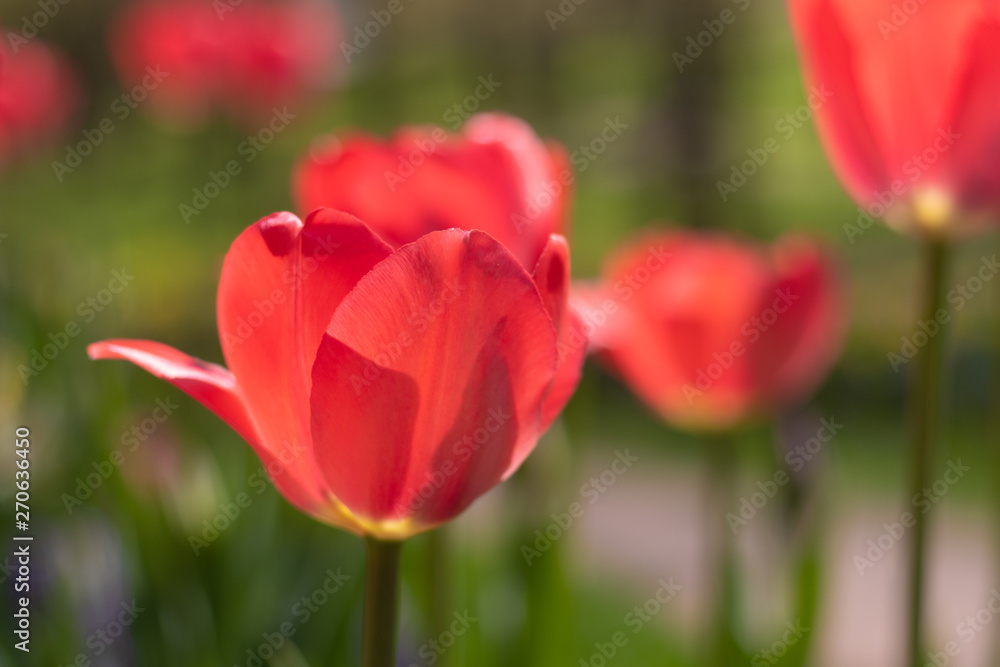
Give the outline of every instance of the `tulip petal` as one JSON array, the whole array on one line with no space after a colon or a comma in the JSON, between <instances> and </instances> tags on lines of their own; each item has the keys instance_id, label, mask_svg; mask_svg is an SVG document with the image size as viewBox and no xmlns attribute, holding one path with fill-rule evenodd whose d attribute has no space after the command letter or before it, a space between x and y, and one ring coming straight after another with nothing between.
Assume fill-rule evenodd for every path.
<instances>
[{"instance_id":1,"label":"tulip petal","mask_svg":"<svg viewBox=\"0 0 1000 667\"><path fill-rule=\"evenodd\" d=\"M582 367L588 348L587 337L583 330L583 323L578 314L569 306L570 274L570 262L568 245L564 237L553 233L544 249L532 275L544 304L551 317L559 339L558 369L543 406L542 433L546 430L561 412L575 391L581 377ZM514 470L520 465L521 461L511 462Z\"/></svg>"},{"instance_id":2,"label":"tulip petal","mask_svg":"<svg viewBox=\"0 0 1000 667\"><path fill-rule=\"evenodd\" d=\"M860 96L859 83L856 72L859 65L843 21L834 8L832 0L793 0L790 5L807 82L831 92L830 99L817 109L817 122L833 166L855 200L863 203L871 200L875 192L885 190L890 184L888 169L884 161L882 150L871 129L871 113Z\"/></svg>"},{"instance_id":3,"label":"tulip petal","mask_svg":"<svg viewBox=\"0 0 1000 667\"><path fill-rule=\"evenodd\" d=\"M319 444L314 454L321 469L335 471L337 485L331 484L339 500L357 513L361 507L367 517L396 516L393 504L401 495L410 459L410 450L406 445L412 441L419 396L417 384L409 375L378 366L335 338L324 336L313 371L313 390L311 398L311 422L314 441ZM345 484L343 480L357 480L357 485Z\"/></svg>"},{"instance_id":4,"label":"tulip petal","mask_svg":"<svg viewBox=\"0 0 1000 667\"><path fill-rule=\"evenodd\" d=\"M315 494L317 503L326 502L323 480L313 461L309 408L311 372L323 333L338 304L364 274L390 254L391 249L358 220L340 213L320 208L303 222L289 213L274 214L250 227L236 240L226 257L219 286L217 309L219 334L228 366L238 380L248 409L254 416L264 442L273 449L281 446L304 447L307 453L295 459L292 470Z\"/></svg>"},{"instance_id":5,"label":"tulip petal","mask_svg":"<svg viewBox=\"0 0 1000 667\"><path fill-rule=\"evenodd\" d=\"M169 346L154 341L114 339L92 344L86 348L91 359L119 359L128 360L159 378L166 380L205 406L229 425L251 446L261 459L279 491L295 505L306 512L315 513L318 508L313 495L298 482L294 475L285 474L285 466L299 454L293 450L274 451L265 445L247 408L234 375L223 367L192 357Z\"/></svg>"},{"instance_id":6,"label":"tulip petal","mask_svg":"<svg viewBox=\"0 0 1000 667\"><path fill-rule=\"evenodd\" d=\"M958 137L947 160L953 167L949 175L964 202L977 214L981 209L994 210L1000 207L1000 169L996 168L997 156L1000 152L1000 81L1000 21L995 18L982 23L968 41L967 65L961 76L949 116L954 119L954 132Z\"/></svg>"},{"instance_id":7,"label":"tulip petal","mask_svg":"<svg viewBox=\"0 0 1000 667\"><path fill-rule=\"evenodd\" d=\"M776 274L774 289L767 290L767 302L761 308L769 308L780 301L787 311L779 313L776 320L761 337L751 358L766 402L773 406L785 405L809 395L827 374L839 355L847 326L846 307L840 277L828 257L814 244L803 239L785 238L774 250Z\"/></svg>"},{"instance_id":8,"label":"tulip petal","mask_svg":"<svg viewBox=\"0 0 1000 667\"><path fill-rule=\"evenodd\" d=\"M166 380L186 393L212 411L250 443L259 443L260 438L252 419L247 411L233 374L223 367L190 356L174 348L158 342L143 340L112 339L90 344L87 349L90 359L119 359L128 360L159 378Z\"/></svg>"},{"instance_id":9,"label":"tulip petal","mask_svg":"<svg viewBox=\"0 0 1000 667\"><path fill-rule=\"evenodd\" d=\"M534 446L539 435L542 402L556 371L556 333L532 280L509 251L483 232L444 231L432 233L402 248L371 271L344 300L332 318L322 345L326 348L313 371L312 415L318 462L331 490L357 516L370 520L412 520L422 525L433 525L453 517L507 474L510 462L523 459ZM401 437L409 412L404 405L397 425L342 425L347 420L390 420L393 415L367 409L335 415L323 406L358 403L341 372L327 366L346 356L335 340L371 362L369 374L380 381L360 385L365 404L386 410L404 400L389 394L405 392L405 383L390 372L411 377L419 391L412 436L408 441L360 442L334 437L340 427L350 433L391 432ZM428 499L419 493L429 482L433 491ZM385 495L376 497L368 490L377 489Z\"/></svg>"}]
</instances>

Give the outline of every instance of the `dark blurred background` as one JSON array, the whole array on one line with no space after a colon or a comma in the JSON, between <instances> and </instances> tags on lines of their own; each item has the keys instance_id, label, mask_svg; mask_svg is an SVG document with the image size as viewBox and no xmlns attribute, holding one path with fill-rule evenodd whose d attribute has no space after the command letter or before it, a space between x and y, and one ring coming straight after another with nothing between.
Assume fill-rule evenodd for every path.
<instances>
[{"instance_id":1,"label":"dark blurred background","mask_svg":"<svg viewBox=\"0 0 1000 667\"><path fill-rule=\"evenodd\" d=\"M257 476L260 464L236 434L181 392L127 364L93 364L84 354L87 343L109 337L151 338L220 363L213 294L223 254L240 230L272 211L290 209L289 179L294 162L317 135L359 127L382 135L405 123L438 123L488 75L501 84L480 108L513 112L573 153L598 138L610 118L624 129L599 155L579 159L571 235L575 276L594 276L610 248L644 225L718 227L767 242L792 229L818 235L840 252L850 285L853 321L843 357L814 401L775 424L746 430L731 453L738 474L726 511L733 511L777 470L772 434L790 446L803 442L830 416L844 425L801 481L807 507L789 520L793 502L783 496L766 506L736 537L740 555L738 638L752 665L800 663L884 667L900 659L905 555L899 546L861 574L854 560L903 512L905 372L894 373L886 358L917 325L914 244L877 224L851 242L843 229L858 215L828 166L809 115L783 3L762 1L534 0L403 0L404 10L346 65L341 86L305 109L200 214L186 222L180 211L255 131L216 119L200 128L171 129L138 107L78 167L58 180L51 165L103 119L122 90L106 53L107 24L124 2L67 0L36 37L65 50L78 69L88 95L75 127L48 152L6 165L0 173L0 418L6 439L22 424L32 430L32 652L15 652L9 631L0 645L1 665L290 666L355 665L363 578L362 542L298 514ZM609 663L640 665L701 665L717 583L710 560L723 523L707 489L704 441L673 431L648 413L617 380L590 363L578 394L523 470L437 537L422 536L406 546L401 644L412 665L601 665L600 646L627 627L629 640ZM958 623L987 605L996 582L997 364L1000 292L989 282L948 325L951 396L935 480L958 458L973 469L942 498L931 528L931 651L958 637ZM627 448L641 460L530 566L521 551L580 495L580 486ZM818 599L798 656L765 654L800 617L803 588ZM772 136L781 147L724 202L717 185ZM951 271L956 283L965 282L999 245L990 237L960 245ZM73 321L81 329L46 367L25 382L16 369ZM671 577L683 588L634 635L624 618ZM987 622L948 664L987 665L996 629ZM387 3L337 2L346 40ZM804 573L791 565L788 546L812 529L820 546L815 565ZM37 0L2 0L3 37L40 9ZM690 44L726 8L737 17L699 53ZM242 492L253 500L215 536L207 527ZM116 270L135 277L106 304L82 306L106 289ZM10 557L3 567L3 628L12 628ZM476 618L457 637L445 637L453 613ZM427 557L435 538L448 544L449 562L433 564ZM0 477L13 481L15 458L11 446L0 457ZM336 592L320 595L329 570L349 576ZM3 498L13 514L14 485L3 482ZM9 546L14 520L2 522L0 539ZM116 449L125 463L101 476ZM283 622L295 632L278 642Z\"/></svg>"}]
</instances>

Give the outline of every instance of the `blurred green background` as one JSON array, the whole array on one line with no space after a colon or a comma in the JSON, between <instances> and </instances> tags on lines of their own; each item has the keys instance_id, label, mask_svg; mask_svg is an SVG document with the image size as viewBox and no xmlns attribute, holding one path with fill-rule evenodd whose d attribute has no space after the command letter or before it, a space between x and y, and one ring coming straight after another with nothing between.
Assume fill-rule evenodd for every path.
<instances>
[{"instance_id":1,"label":"blurred green background","mask_svg":"<svg viewBox=\"0 0 1000 667\"><path fill-rule=\"evenodd\" d=\"M222 122L187 132L167 128L139 110L120 122L80 167L57 181L50 163L65 156L64 147L0 171L0 404L0 424L9 444L16 425L32 430L32 652L16 652L10 631L0 643L0 665L107 665L260 665L261 645L287 621L295 628L268 664L289 667L356 664L363 574L362 541L307 519L254 477L260 464L237 435L180 391L123 362L95 364L86 359L85 344L108 337L153 338L207 360L222 362L215 328L214 293L222 257L239 231L270 212L290 208L289 169L316 135L353 127L384 134L405 123L438 123L489 74L502 85L481 107L514 113L573 152L599 135L609 117L628 127L577 175L571 235L575 276L595 276L607 251L638 227L671 224L723 228L766 241L790 230L807 230L839 249L849 277L853 321L843 357L814 402L782 420L780 431L792 445L814 435L821 417L833 416L845 427L811 467L796 498L785 488L737 538L741 554L735 635L750 664L778 664L761 655L811 606L796 590L818 591L818 615L781 664L888 665L899 656L902 610L894 600L903 548L861 576L851 559L903 511L905 373L895 374L885 358L916 325L914 244L877 224L851 244L842 227L858 216L829 168L810 120L788 136L777 125L806 102L782 2L562 1L566 20L549 23L559 1L412 0L348 66L344 86L298 116L205 210L187 224L178 209L233 157L247 134ZM712 543L728 530L706 480L707 443L669 429L643 409L620 383L589 362L580 391L524 469L440 535L416 538L404 549L403 665L595 665L600 648L670 576L683 589L608 662L626 665L704 665L715 590ZM948 326L951 397L935 479L958 457L973 470L945 496L932 524L931 649L944 645L964 616L984 606L1000 572L994 561L998 349L1000 291L989 283ZM105 52L106 24L121 2L69 0L38 34L71 54L90 92L85 111L66 141L74 143L106 116L120 89ZM521 551L580 495L579 487L627 448L642 461L529 567ZM736 470L725 511L732 511L777 469L768 424L743 433L727 455ZM724 203L716 184L770 136L781 148ZM28 384L15 370L72 320L82 331ZM680 72L674 57L726 7L738 18ZM996 237L960 244L950 274L963 283L998 247ZM189 541L242 492L253 502L196 555ZM123 269L135 278L88 322L77 308ZM67 508L65 499L117 449L126 458L82 503ZM302 598L312 596L337 569L350 578L304 621ZM987 664L994 632L987 626L952 664ZM349 34L385 4L344 1L337 5ZM39 7L32 0L2 0L0 26L15 28ZM442 653L426 643L444 638L453 612L477 619ZM110 644L100 638L132 601L142 610ZM799 571L789 555L812 539L817 562ZM3 627L12 629L9 561L4 563ZM148 432L133 452L122 443L123 434L145 423ZM164 423L149 421L158 400L178 406ZM0 477L13 481L14 453L0 454ZM428 559L435 538L448 544L447 563ZM0 540L12 545L13 518L0 524ZM13 484L3 482L3 499L13 515Z\"/></svg>"}]
</instances>

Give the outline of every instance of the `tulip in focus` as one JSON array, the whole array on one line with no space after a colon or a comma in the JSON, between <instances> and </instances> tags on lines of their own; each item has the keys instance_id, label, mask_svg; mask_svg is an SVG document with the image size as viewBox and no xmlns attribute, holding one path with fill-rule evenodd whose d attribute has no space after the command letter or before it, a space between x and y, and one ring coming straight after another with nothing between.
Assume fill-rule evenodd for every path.
<instances>
[{"instance_id":1,"label":"tulip in focus","mask_svg":"<svg viewBox=\"0 0 1000 667\"><path fill-rule=\"evenodd\" d=\"M110 33L111 57L125 87L146 86L152 109L165 119L187 124L202 122L213 113L222 113L241 125L260 123L287 104L294 114L301 105L332 87L338 74L339 55L336 49L340 26L331 6L318 0L290 0L279 2L244 0L239 3L210 2L206 0L146 0L123 8ZM155 85L149 85L149 70L165 73Z\"/></svg>"},{"instance_id":2,"label":"tulip in focus","mask_svg":"<svg viewBox=\"0 0 1000 667\"><path fill-rule=\"evenodd\" d=\"M825 251L803 238L784 238L769 250L741 242L722 233L654 232L635 238L611 257L601 282L574 287L574 303L586 321L595 350L653 410L678 427L700 430L729 430L762 414L802 401L821 382L838 356L846 326L844 296L839 277Z\"/></svg>"},{"instance_id":3,"label":"tulip in focus","mask_svg":"<svg viewBox=\"0 0 1000 667\"><path fill-rule=\"evenodd\" d=\"M254 448L271 474L277 489L296 507L319 520L372 539L400 540L448 521L518 468L572 393L553 389L559 353L557 329L568 304L569 252L563 237L552 234L531 274L510 251L483 231L437 230L395 250L355 217L321 208L302 221L288 212L270 215L241 233L224 261L217 299L218 330L228 369L193 358L158 342L113 339L89 346L91 358L124 358L179 387L221 417Z\"/></svg>"},{"instance_id":4,"label":"tulip in focus","mask_svg":"<svg viewBox=\"0 0 1000 667\"><path fill-rule=\"evenodd\" d=\"M80 106L81 91L75 72L65 56L37 40L23 41L8 50L0 49L0 164L16 158L31 155L52 147L68 130Z\"/></svg>"},{"instance_id":5,"label":"tulip in focus","mask_svg":"<svg viewBox=\"0 0 1000 667\"><path fill-rule=\"evenodd\" d=\"M807 83L828 90L831 98L817 110L819 128L834 169L860 208L858 229L845 228L851 238L869 225L872 217L883 217L894 228L933 238L948 238L996 226L1000 212L1000 4L981 0L954 0L942 3L913 3L915 12L892 0L790 0L791 15Z\"/></svg>"}]
</instances>

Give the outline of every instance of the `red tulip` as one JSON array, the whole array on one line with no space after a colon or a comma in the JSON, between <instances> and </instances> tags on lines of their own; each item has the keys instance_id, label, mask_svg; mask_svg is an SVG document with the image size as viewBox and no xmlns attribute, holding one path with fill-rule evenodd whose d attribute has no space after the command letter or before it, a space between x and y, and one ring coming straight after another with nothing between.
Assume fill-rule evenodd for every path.
<instances>
[{"instance_id":1,"label":"red tulip","mask_svg":"<svg viewBox=\"0 0 1000 667\"><path fill-rule=\"evenodd\" d=\"M355 217L321 208L302 221L290 213L273 214L250 227L236 240L225 259L218 294L218 327L228 370L151 341L110 340L89 346L91 358L124 358L173 383L220 416L252 446L268 468L279 491L298 508L320 520L360 534L387 539L401 539L451 519L519 466L569 396L553 390L558 354L556 325L568 298L568 248L562 236L552 235L533 276L527 272L510 252L484 232L435 231L395 251Z\"/></svg>"},{"instance_id":2,"label":"red tulip","mask_svg":"<svg viewBox=\"0 0 1000 667\"><path fill-rule=\"evenodd\" d=\"M290 105L296 108L305 100L331 86L337 72L339 23L331 7L324 3L296 0L274 3L246 0L234 5L204 0L148 0L126 7L116 21L110 37L113 61L126 87L144 86L154 110L167 118L188 123L197 122L216 111L222 111L241 124L260 123L272 114L274 108ZM149 71L166 73L151 79Z\"/></svg>"},{"instance_id":3,"label":"red tulip","mask_svg":"<svg viewBox=\"0 0 1000 667\"><path fill-rule=\"evenodd\" d=\"M408 127L385 141L361 133L319 142L299 163L294 178L294 192L299 209L306 212L322 206L343 210L364 220L395 246L411 242L431 231L472 225L503 243L529 270L534 267L551 234L564 232L569 211L572 176L563 149L554 143L544 144L524 121L499 113L474 114L456 135L436 127Z\"/></svg>"},{"instance_id":4,"label":"red tulip","mask_svg":"<svg viewBox=\"0 0 1000 667\"><path fill-rule=\"evenodd\" d=\"M682 427L701 429L729 429L761 414L801 400L823 379L837 356L845 329L844 297L835 270L825 254L814 244L799 238L784 239L769 251L721 235L689 232L658 232L636 239L612 256L601 283L574 288L574 298L586 321L595 347L643 400L666 419Z\"/></svg>"},{"instance_id":5,"label":"red tulip","mask_svg":"<svg viewBox=\"0 0 1000 667\"><path fill-rule=\"evenodd\" d=\"M939 236L970 231L996 221L1000 210L1000 4L978 0L954 0L944 3L900 3L893 0L789 0L807 83L826 91L830 99L817 108L819 128L837 173L855 200L873 217L883 216L895 228Z\"/></svg>"},{"instance_id":6,"label":"red tulip","mask_svg":"<svg viewBox=\"0 0 1000 667\"><path fill-rule=\"evenodd\" d=\"M3 54L2 69L0 76L0 164L12 158L37 152L50 147L67 131L80 105L81 91L75 72L67 59L60 53L36 40L22 41Z\"/></svg>"}]
</instances>

